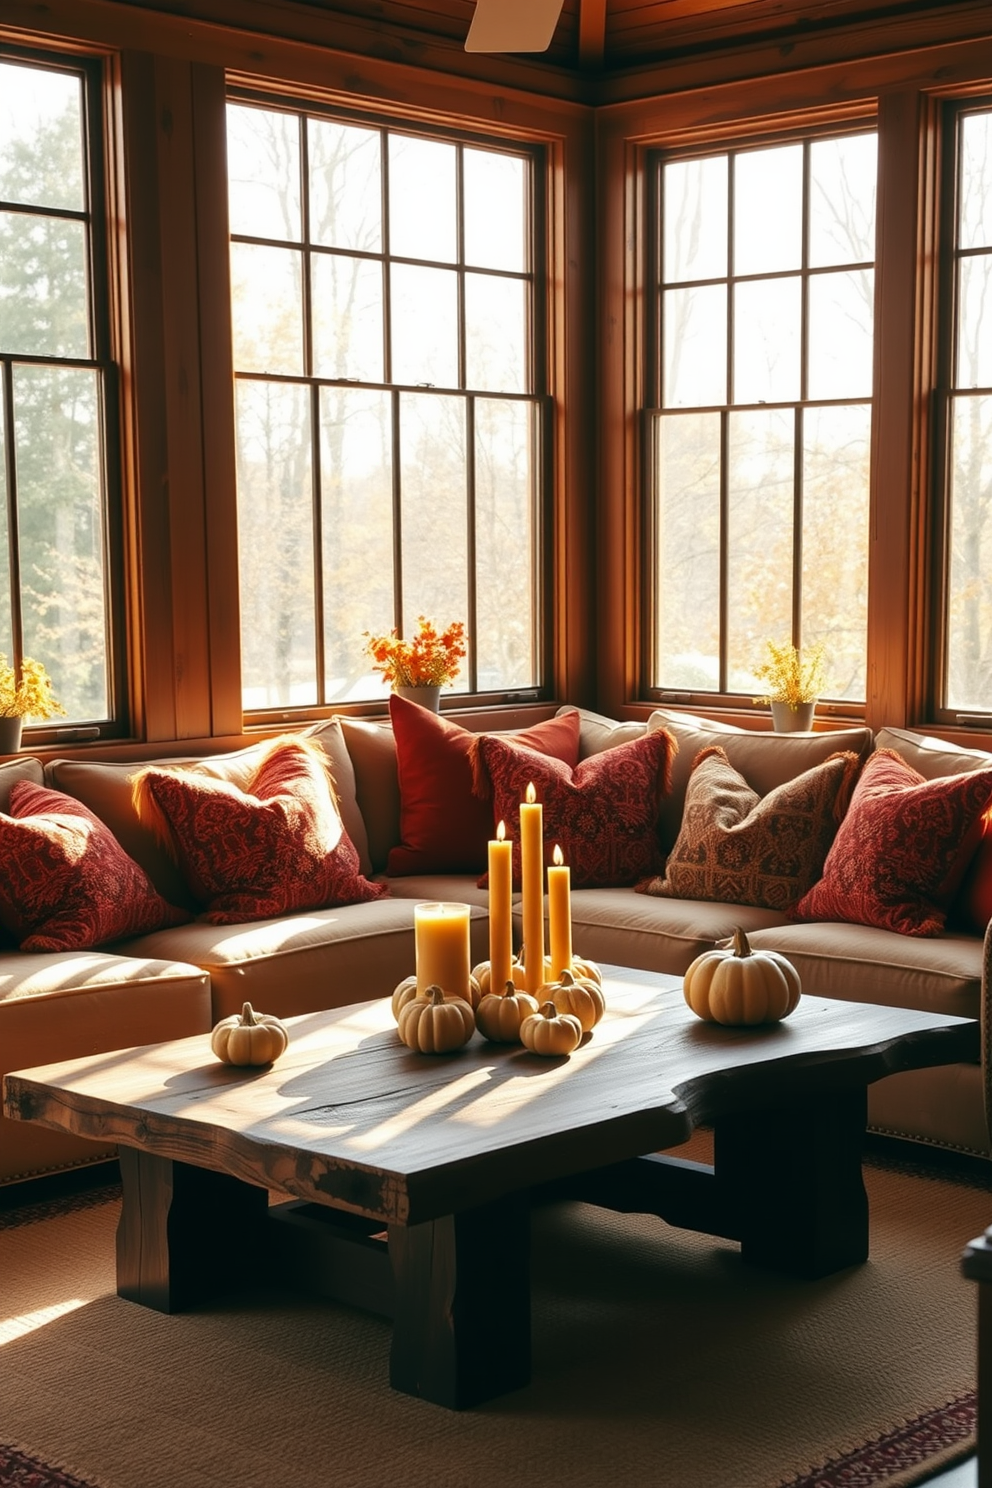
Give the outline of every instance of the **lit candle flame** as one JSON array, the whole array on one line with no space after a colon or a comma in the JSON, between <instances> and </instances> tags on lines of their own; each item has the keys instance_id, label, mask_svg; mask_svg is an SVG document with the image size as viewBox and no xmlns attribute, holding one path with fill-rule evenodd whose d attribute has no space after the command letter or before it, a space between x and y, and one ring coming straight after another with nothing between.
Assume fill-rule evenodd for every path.
<instances>
[{"instance_id":1,"label":"lit candle flame","mask_svg":"<svg viewBox=\"0 0 992 1488\"><path fill-rule=\"evenodd\" d=\"M564 857L560 846L556 843L553 853L553 862L555 866L562 866L564 863Z\"/></svg>"},{"instance_id":2,"label":"lit candle flame","mask_svg":"<svg viewBox=\"0 0 992 1488\"><path fill-rule=\"evenodd\" d=\"M533 781L526 786L525 799L528 804L532 804L536 802L536 792Z\"/></svg>"},{"instance_id":3,"label":"lit candle flame","mask_svg":"<svg viewBox=\"0 0 992 1488\"><path fill-rule=\"evenodd\" d=\"M501 842L505 840L506 832L505 823L502 819L497 826L496 834L497 840Z\"/></svg>"}]
</instances>

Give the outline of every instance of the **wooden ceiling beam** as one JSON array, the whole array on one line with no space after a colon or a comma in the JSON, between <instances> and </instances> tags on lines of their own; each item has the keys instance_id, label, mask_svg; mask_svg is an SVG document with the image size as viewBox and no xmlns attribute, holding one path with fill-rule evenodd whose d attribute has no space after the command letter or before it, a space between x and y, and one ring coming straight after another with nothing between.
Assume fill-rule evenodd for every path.
<instances>
[{"instance_id":1,"label":"wooden ceiling beam","mask_svg":"<svg viewBox=\"0 0 992 1488\"><path fill-rule=\"evenodd\" d=\"M579 64L582 69L597 70L603 67L605 59L606 12L607 0L580 0L579 13Z\"/></svg>"}]
</instances>

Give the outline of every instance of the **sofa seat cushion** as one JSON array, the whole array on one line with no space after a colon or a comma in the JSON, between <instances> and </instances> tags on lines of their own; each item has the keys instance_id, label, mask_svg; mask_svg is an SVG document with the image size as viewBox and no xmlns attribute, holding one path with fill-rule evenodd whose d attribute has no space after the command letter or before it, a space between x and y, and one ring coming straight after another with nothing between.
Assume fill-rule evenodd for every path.
<instances>
[{"instance_id":1,"label":"sofa seat cushion","mask_svg":"<svg viewBox=\"0 0 992 1488\"><path fill-rule=\"evenodd\" d=\"M488 889L479 885L475 877L455 874L420 874L413 876L402 876L386 879L391 897L424 902L448 902L465 903L482 908L488 913L489 896Z\"/></svg>"},{"instance_id":2,"label":"sofa seat cushion","mask_svg":"<svg viewBox=\"0 0 992 1488\"><path fill-rule=\"evenodd\" d=\"M237 925L214 925L201 921L123 943L116 948L131 956L174 956L209 971L214 1020L240 1012L246 999L258 1010L286 1017L390 995L398 982L415 971L414 899L388 897L366 903L319 910ZM482 907L472 909L471 946L473 962L488 957L488 916Z\"/></svg>"},{"instance_id":3,"label":"sofa seat cushion","mask_svg":"<svg viewBox=\"0 0 992 1488\"><path fill-rule=\"evenodd\" d=\"M731 934L738 925L749 932L781 923L784 917L778 912L760 908L696 900L660 899L634 893L629 887L574 890L571 897L573 954L600 962L679 975L683 974L695 956ZM520 908L513 911L519 940Z\"/></svg>"},{"instance_id":4,"label":"sofa seat cushion","mask_svg":"<svg viewBox=\"0 0 992 1488\"><path fill-rule=\"evenodd\" d=\"M908 937L875 927L827 921L785 925L748 932L752 948L778 951L789 959L799 972L805 994L977 1018L980 1011L983 945L981 937L956 933L932 938Z\"/></svg>"},{"instance_id":5,"label":"sofa seat cushion","mask_svg":"<svg viewBox=\"0 0 992 1488\"><path fill-rule=\"evenodd\" d=\"M0 953L0 1074L75 1058L209 1032L212 1018L208 975L195 965L178 963L173 959L130 958L106 951L73 953ZM0 1181L114 1154L113 1144L91 1142L56 1131L0 1117Z\"/></svg>"}]
</instances>

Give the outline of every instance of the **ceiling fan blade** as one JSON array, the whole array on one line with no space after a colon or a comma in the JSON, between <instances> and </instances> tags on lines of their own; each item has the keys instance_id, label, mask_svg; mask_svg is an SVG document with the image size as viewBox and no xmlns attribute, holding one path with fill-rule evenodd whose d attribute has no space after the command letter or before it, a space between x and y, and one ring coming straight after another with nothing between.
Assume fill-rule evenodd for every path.
<instances>
[{"instance_id":1,"label":"ceiling fan blade","mask_svg":"<svg viewBox=\"0 0 992 1488\"><path fill-rule=\"evenodd\" d=\"M565 0L476 0L476 9L465 43L465 50L471 52L501 53L506 52L541 52L548 49Z\"/></svg>"}]
</instances>

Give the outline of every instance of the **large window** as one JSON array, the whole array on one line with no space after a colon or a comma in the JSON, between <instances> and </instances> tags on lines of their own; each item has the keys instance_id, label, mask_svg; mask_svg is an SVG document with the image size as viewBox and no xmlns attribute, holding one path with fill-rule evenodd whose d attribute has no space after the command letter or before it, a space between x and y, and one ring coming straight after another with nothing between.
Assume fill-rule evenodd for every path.
<instances>
[{"instance_id":1,"label":"large window","mask_svg":"<svg viewBox=\"0 0 992 1488\"><path fill-rule=\"evenodd\" d=\"M100 221L90 141L99 137L99 99L93 76L83 67L0 53L0 652L17 664L25 654L45 664L70 722L99 722L110 718L113 705L109 629L107 433L105 419L109 365L99 237Z\"/></svg>"},{"instance_id":2,"label":"large window","mask_svg":"<svg viewBox=\"0 0 992 1488\"><path fill-rule=\"evenodd\" d=\"M981 713L986 723L992 708L992 106L970 108L950 118L947 137L954 147L954 167L947 172L952 227L945 300L946 459L943 472L946 492L946 604L943 706L949 710Z\"/></svg>"},{"instance_id":3,"label":"large window","mask_svg":"<svg viewBox=\"0 0 992 1488\"><path fill-rule=\"evenodd\" d=\"M653 606L648 683L657 692L700 698L753 694L766 639L825 644L830 697L855 702L865 699L869 470L873 349L876 136L862 131L686 156L660 156L655 168L654 345L648 424L651 541L648 591Z\"/></svg>"},{"instance_id":4,"label":"large window","mask_svg":"<svg viewBox=\"0 0 992 1488\"><path fill-rule=\"evenodd\" d=\"M244 708L254 712L378 698L384 689L364 652L364 632L412 634L418 616L466 622L471 651L455 690L498 694L539 686L539 531L543 362L537 329L543 322L535 244L536 161L525 151L243 101L229 103L228 128Z\"/></svg>"}]
</instances>

